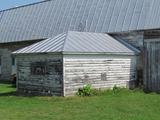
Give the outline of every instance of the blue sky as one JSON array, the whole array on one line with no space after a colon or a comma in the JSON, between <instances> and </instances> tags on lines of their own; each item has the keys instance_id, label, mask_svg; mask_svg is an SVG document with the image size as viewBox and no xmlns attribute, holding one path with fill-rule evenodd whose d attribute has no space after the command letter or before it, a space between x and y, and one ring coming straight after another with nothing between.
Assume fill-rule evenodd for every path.
<instances>
[{"instance_id":1,"label":"blue sky","mask_svg":"<svg viewBox=\"0 0 160 120\"><path fill-rule=\"evenodd\" d=\"M11 8L17 6L24 5L30 3L36 2L39 1L43 1L41 0L0 0L0 10L5 10L3 9Z\"/></svg>"}]
</instances>

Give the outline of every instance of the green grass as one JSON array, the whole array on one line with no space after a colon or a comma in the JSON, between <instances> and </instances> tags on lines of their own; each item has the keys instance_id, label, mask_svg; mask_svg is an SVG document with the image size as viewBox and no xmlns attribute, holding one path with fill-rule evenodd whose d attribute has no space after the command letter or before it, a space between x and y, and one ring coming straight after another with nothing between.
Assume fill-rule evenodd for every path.
<instances>
[{"instance_id":1,"label":"green grass","mask_svg":"<svg viewBox=\"0 0 160 120\"><path fill-rule=\"evenodd\" d=\"M13 88L9 85L0 84L0 120L160 120L160 95L152 93L150 94L146 94L139 90L130 91L123 89L119 92L115 94L111 91L107 91L100 96L88 97L70 97L66 98L60 97L25 97L17 96L13 94L15 92L15 88Z\"/></svg>"}]
</instances>

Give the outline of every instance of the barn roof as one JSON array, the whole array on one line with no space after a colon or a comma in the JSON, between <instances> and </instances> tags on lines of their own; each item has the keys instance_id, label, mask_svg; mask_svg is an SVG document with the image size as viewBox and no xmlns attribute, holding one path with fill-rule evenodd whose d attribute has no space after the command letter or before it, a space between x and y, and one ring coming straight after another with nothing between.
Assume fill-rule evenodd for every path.
<instances>
[{"instance_id":1,"label":"barn roof","mask_svg":"<svg viewBox=\"0 0 160 120\"><path fill-rule=\"evenodd\" d=\"M118 41L112 37L107 34L98 33L94 33L82 32L69 31L69 32L61 34L55 37L39 42L27 47L21 49L12 53L16 54L33 53L50 53L55 52L74 53L99 53L118 54L130 54L132 55L139 51L136 49L132 47L132 49L128 44L128 47L125 43L125 45L119 41Z\"/></svg>"},{"instance_id":2,"label":"barn roof","mask_svg":"<svg viewBox=\"0 0 160 120\"><path fill-rule=\"evenodd\" d=\"M110 33L135 30L155 29L160 28L160 0L48 0L46 1L40 2L10 9L1 11L0 14L0 43L12 42L39 39L49 38L68 31L82 31L87 32Z\"/></svg>"}]
</instances>

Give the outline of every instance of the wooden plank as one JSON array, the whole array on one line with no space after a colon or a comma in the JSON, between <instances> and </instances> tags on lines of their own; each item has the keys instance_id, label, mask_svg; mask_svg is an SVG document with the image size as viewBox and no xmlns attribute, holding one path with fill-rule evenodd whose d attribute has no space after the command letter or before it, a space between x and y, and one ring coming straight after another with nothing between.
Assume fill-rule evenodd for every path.
<instances>
[{"instance_id":1,"label":"wooden plank","mask_svg":"<svg viewBox=\"0 0 160 120\"><path fill-rule=\"evenodd\" d=\"M102 59L103 58L102 60L101 57L94 59L91 58L95 58L91 56L87 58L86 56L84 59L80 55L77 57L72 55L70 59L69 54L65 60L64 64L65 70L65 90L67 95L73 93L72 91L77 91L78 88L83 87L83 85L87 84L91 84L96 88L111 88L116 84L120 86L125 87L127 86L129 81L131 80L135 80L136 78L136 58L133 58L133 56L123 57L125 56L120 57L120 56L109 59L109 56L105 57L108 59L106 60L103 55ZM106 80L102 79L102 73L106 73Z\"/></svg>"},{"instance_id":2,"label":"wooden plank","mask_svg":"<svg viewBox=\"0 0 160 120\"><path fill-rule=\"evenodd\" d=\"M160 56L160 42L156 41L151 41L153 42L146 42L145 45L145 66L144 64L145 68L144 77L145 89L146 87L149 91L153 91L158 92L160 91L160 64L159 60Z\"/></svg>"},{"instance_id":3,"label":"wooden plank","mask_svg":"<svg viewBox=\"0 0 160 120\"><path fill-rule=\"evenodd\" d=\"M63 71L62 66L63 68L62 59L62 55L42 55L38 55L36 54L35 56L31 55L25 56L21 56L17 58L17 62L18 62L17 66L18 70L18 91L23 92L27 92L40 94L47 95L63 95L63 74L62 76ZM36 62L41 62L45 63L46 69L46 73L43 75L35 75L31 74L31 65Z\"/></svg>"}]
</instances>

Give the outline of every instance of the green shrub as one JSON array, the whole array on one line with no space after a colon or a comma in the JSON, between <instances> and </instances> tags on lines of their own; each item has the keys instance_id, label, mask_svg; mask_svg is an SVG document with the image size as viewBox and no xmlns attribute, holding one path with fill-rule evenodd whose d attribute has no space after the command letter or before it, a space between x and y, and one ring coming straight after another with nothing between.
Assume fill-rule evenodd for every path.
<instances>
[{"instance_id":1,"label":"green shrub","mask_svg":"<svg viewBox=\"0 0 160 120\"><path fill-rule=\"evenodd\" d=\"M120 90L120 88L115 85L114 84L113 91L114 95L115 94L119 92Z\"/></svg>"},{"instance_id":2,"label":"green shrub","mask_svg":"<svg viewBox=\"0 0 160 120\"><path fill-rule=\"evenodd\" d=\"M89 85L85 85L83 88L79 88L77 94L79 96L97 96L102 95L106 92L100 89L94 89L90 86L92 85L87 84Z\"/></svg>"},{"instance_id":3,"label":"green shrub","mask_svg":"<svg viewBox=\"0 0 160 120\"><path fill-rule=\"evenodd\" d=\"M89 85L84 85L84 87L78 89L78 92L76 94L79 96L97 96L102 95L106 93L106 91L110 91L112 93L113 91L113 94L116 94L120 92L121 88L116 86L115 84L113 88L111 89L113 90L108 90L94 89L90 86L92 85L87 84Z\"/></svg>"},{"instance_id":4,"label":"green shrub","mask_svg":"<svg viewBox=\"0 0 160 120\"><path fill-rule=\"evenodd\" d=\"M87 84L89 85L85 85L83 88L79 88L77 94L79 96L91 96L91 93L92 89L91 85Z\"/></svg>"}]
</instances>

